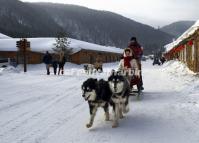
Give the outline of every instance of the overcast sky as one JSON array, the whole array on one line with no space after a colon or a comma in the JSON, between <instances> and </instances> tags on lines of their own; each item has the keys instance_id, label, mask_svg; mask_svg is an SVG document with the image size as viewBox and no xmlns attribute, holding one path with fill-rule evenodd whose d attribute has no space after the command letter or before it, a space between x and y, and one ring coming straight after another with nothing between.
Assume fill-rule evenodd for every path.
<instances>
[{"instance_id":1,"label":"overcast sky","mask_svg":"<svg viewBox=\"0 0 199 143\"><path fill-rule=\"evenodd\" d=\"M51 2L58 3L73 4L78 5L85 6L89 8L100 10L105 10L114 12L137 21L145 24L150 25L156 28L159 26L163 26L179 20L195 20L199 19L199 9L198 11L199 4L199 0L22 0L20 1L37 2Z\"/></svg>"}]
</instances>

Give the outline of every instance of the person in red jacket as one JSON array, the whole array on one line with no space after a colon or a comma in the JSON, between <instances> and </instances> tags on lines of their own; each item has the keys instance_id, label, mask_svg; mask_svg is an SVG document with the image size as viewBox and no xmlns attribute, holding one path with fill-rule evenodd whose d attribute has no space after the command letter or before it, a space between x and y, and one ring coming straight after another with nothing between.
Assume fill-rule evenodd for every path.
<instances>
[{"instance_id":1,"label":"person in red jacket","mask_svg":"<svg viewBox=\"0 0 199 143\"><path fill-rule=\"evenodd\" d=\"M132 50L134 54L134 58L138 61L140 73L141 83L140 82L141 86L141 90L144 90L142 77L141 68L141 60L143 53L143 49L139 43L137 42L137 38L136 37L132 37L130 40L129 45L128 43L128 47Z\"/></svg>"},{"instance_id":2,"label":"person in red jacket","mask_svg":"<svg viewBox=\"0 0 199 143\"><path fill-rule=\"evenodd\" d=\"M137 41L136 37L132 37L130 40L129 44L128 45L128 46L133 52L135 56L135 59L139 60L137 61L141 61L141 59L143 54L143 50L141 46Z\"/></svg>"}]
</instances>

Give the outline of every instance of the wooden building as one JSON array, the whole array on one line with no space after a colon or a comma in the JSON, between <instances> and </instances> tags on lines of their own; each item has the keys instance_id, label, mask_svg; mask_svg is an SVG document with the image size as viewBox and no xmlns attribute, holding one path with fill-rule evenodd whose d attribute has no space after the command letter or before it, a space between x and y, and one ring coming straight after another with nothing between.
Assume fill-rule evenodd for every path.
<instances>
[{"instance_id":1,"label":"wooden building","mask_svg":"<svg viewBox=\"0 0 199 143\"><path fill-rule=\"evenodd\" d=\"M119 60L121 56L121 54L119 53L107 52L92 50L81 49L83 50L78 51L77 53L73 53L71 56L71 62L78 64L86 63L90 63L92 64L96 62L98 58L99 59L104 63L106 62L110 62L119 61Z\"/></svg>"},{"instance_id":2,"label":"wooden building","mask_svg":"<svg viewBox=\"0 0 199 143\"><path fill-rule=\"evenodd\" d=\"M9 58L14 59L17 63L18 64L22 64L23 62L23 57L19 52L15 51L0 51L0 58ZM44 54L42 53L31 51L29 52L27 52L27 60L28 64L37 64L42 63L43 58Z\"/></svg>"},{"instance_id":3,"label":"wooden building","mask_svg":"<svg viewBox=\"0 0 199 143\"><path fill-rule=\"evenodd\" d=\"M167 52L165 54L166 59L168 60L172 60L176 59L186 64L188 68L192 71L196 73L199 73L199 20L182 35L175 41L165 46L165 47L167 50Z\"/></svg>"},{"instance_id":4,"label":"wooden building","mask_svg":"<svg viewBox=\"0 0 199 143\"><path fill-rule=\"evenodd\" d=\"M68 60L68 62L77 63L75 64L91 63L91 64L95 63L97 59L100 59L103 63L108 62L114 62L119 60L122 54L123 50L118 48L101 46L99 45L89 43L81 41L74 44L73 43L71 49L74 49ZM55 43L55 38L29 38L30 43L31 47L29 52L27 52L27 60L28 64L38 64L42 63L43 57L46 51L48 51L52 54L54 58L57 56L52 50L53 46L54 41ZM16 41L20 39L3 39L1 40L0 41L0 58L8 58L15 59L18 64L21 64L23 60L23 56L20 53L16 47Z\"/></svg>"}]
</instances>

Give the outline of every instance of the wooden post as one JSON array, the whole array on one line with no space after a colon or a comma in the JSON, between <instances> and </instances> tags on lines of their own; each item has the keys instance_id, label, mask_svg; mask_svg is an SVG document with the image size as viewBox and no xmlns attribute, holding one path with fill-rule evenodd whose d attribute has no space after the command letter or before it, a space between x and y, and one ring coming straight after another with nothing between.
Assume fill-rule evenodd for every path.
<instances>
[{"instance_id":1,"label":"wooden post","mask_svg":"<svg viewBox=\"0 0 199 143\"><path fill-rule=\"evenodd\" d=\"M26 54L27 46L27 40L25 39L23 39L23 45L22 43L23 47L23 51L24 63L24 72L27 72L27 61L26 57L28 56L26 56L27 52Z\"/></svg>"},{"instance_id":2,"label":"wooden post","mask_svg":"<svg viewBox=\"0 0 199 143\"><path fill-rule=\"evenodd\" d=\"M27 72L27 50L30 50L30 42L27 41L27 39L23 39L19 41L18 40L16 44L19 49L20 55L22 54L24 67L24 72Z\"/></svg>"}]
</instances>

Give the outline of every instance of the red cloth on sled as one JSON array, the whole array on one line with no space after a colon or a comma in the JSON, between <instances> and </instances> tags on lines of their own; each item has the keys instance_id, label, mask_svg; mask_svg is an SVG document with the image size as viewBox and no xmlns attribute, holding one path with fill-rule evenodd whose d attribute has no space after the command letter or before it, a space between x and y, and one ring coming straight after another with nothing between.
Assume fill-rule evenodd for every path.
<instances>
[{"instance_id":1,"label":"red cloth on sled","mask_svg":"<svg viewBox=\"0 0 199 143\"><path fill-rule=\"evenodd\" d=\"M129 68L131 68L131 63L130 63L132 59L132 57L128 56L129 57L124 57L124 67Z\"/></svg>"},{"instance_id":2,"label":"red cloth on sled","mask_svg":"<svg viewBox=\"0 0 199 143\"><path fill-rule=\"evenodd\" d=\"M140 84L140 78L139 77L134 75L131 79L131 86Z\"/></svg>"}]
</instances>

